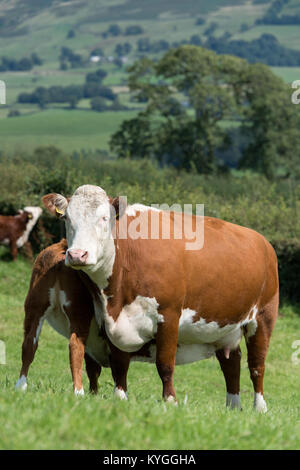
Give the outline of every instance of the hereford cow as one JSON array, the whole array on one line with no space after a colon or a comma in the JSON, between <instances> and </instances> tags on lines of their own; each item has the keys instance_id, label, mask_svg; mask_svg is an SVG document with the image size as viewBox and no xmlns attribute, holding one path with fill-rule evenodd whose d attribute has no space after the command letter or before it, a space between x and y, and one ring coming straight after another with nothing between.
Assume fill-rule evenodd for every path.
<instances>
[{"instance_id":1,"label":"hereford cow","mask_svg":"<svg viewBox=\"0 0 300 470\"><path fill-rule=\"evenodd\" d=\"M101 291L102 309L98 312L104 323L107 336L116 349L111 349L111 360L120 383L126 392L126 377L131 355L143 348L148 360L155 363L163 385L163 398L168 401L177 401L173 385L174 364L184 364L217 355L226 381L228 406L240 408L239 382L240 374L240 343L243 333L246 338L250 374L254 388L254 407L261 412L267 410L263 392L263 381L266 356L270 338L278 312L278 275L276 254L266 239L255 231L214 218L164 212L140 205L129 206L124 212L120 207L119 197L111 201L104 190L97 186L85 185L77 189L70 200L59 194L49 194L43 197L44 204L50 212L65 219L68 247L65 264L86 273ZM180 225L192 224L195 230L201 218L204 223L204 246L200 249L187 249L187 238L184 232L179 238ZM138 226L143 232L143 236L136 236ZM170 237L162 236L169 228Z\"/></svg>"},{"instance_id":2,"label":"hereford cow","mask_svg":"<svg viewBox=\"0 0 300 470\"><path fill-rule=\"evenodd\" d=\"M43 210L39 207L35 207L27 206L16 215L12 216L6 216L0 215L0 243L6 245L10 245L11 254L14 261L17 259L18 248L21 248L28 241L29 235L37 221Z\"/></svg>"}]
</instances>

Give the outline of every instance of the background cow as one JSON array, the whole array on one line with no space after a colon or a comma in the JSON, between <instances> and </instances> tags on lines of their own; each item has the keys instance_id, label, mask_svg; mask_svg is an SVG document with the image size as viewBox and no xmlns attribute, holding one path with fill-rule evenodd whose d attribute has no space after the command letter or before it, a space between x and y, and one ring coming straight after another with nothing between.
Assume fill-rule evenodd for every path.
<instances>
[{"instance_id":1,"label":"background cow","mask_svg":"<svg viewBox=\"0 0 300 470\"><path fill-rule=\"evenodd\" d=\"M51 194L44 196L43 202L50 212L65 218L68 247L65 261L67 265L84 271L101 290L103 307L100 313L104 322L107 335L114 346L127 354L121 360L111 351L113 363L118 364L118 373L121 377L126 375L131 355L147 345L155 338L156 344L148 348L149 360L155 361L163 386L163 398L168 401L176 400L173 384L174 363L182 364L206 358L216 354L224 374L227 390L227 405L240 408L240 340L245 333L248 353L248 363L254 390L254 407L261 412L267 410L263 392L263 381L266 356L270 338L278 312L278 283L277 260L274 250L263 236L252 230L210 217L204 217L204 245L202 249L190 251L185 249L187 240L183 232L181 238L174 237L180 223L183 227L188 222L197 227L198 220L195 216L158 211L158 218L149 207L139 205L129 207L124 213L120 211L118 199L111 201L102 188L85 184L77 189L69 201L63 195ZM148 227L148 237L136 238L131 237L132 226ZM171 224L170 239L163 239L162 235L167 223ZM120 236L119 230L124 228L128 231ZM115 238L110 230L115 225ZM153 232L159 235L152 237Z\"/></svg>"},{"instance_id":2,"label":"background cow","mask_svg":"<svg viewBox=\"0 0 300 470\"><path fill-rule=\"evenodd\" d=\"M9 245L12 257L15 262L17 257L18 249L25 245L33 228L41 214L43 210L39 207L27 206L16 215L12 216L8 216L0 215L0 243L5 245Z\"/></svg>"}]
</instances>

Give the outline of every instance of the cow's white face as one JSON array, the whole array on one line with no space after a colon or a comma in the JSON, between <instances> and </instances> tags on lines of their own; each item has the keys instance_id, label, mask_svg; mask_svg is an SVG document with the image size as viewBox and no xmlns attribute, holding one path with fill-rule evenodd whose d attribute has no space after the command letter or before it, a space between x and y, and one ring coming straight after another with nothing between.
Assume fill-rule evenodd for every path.
<instances>
[{"instance_id":1,"label":"cow's white face","mask_svg":"<svg viewBox=\"0 0 300 470\"><path fill-rule=\"evenodd\" d=\"M114 243L111 231L111 207L109 199L104 190L97 186L87 185L78 187L69 201L63 196L56 194L52 194L44 197L44 203L49 210L56 213L65 220L66 232L68 247L65 260L66 265L70 266L76 269L82 269L88 274L94 273L100 270L106 271L107 278L111 273L115 254ZM54 206L50 208L50 203Z\"/></svg>"}]
</instances>

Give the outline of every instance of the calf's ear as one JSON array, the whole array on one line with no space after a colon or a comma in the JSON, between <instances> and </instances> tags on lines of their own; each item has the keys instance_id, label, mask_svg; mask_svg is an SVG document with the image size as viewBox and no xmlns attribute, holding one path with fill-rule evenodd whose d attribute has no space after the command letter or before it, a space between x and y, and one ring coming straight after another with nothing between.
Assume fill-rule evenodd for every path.
<instances>
[{"instance_id":1,"label":"calf's ear","mask_svg":"<svg viewBox=\"0 0 300 470\"><path fill-rule=\"evenodd\" d=\"M68 199L63 196L59 194L55 193L51 193L42 197L42 201L46 209L53 215L54 215L59 218L63 217L68 206Z\"/></svg>"}]
</instances>

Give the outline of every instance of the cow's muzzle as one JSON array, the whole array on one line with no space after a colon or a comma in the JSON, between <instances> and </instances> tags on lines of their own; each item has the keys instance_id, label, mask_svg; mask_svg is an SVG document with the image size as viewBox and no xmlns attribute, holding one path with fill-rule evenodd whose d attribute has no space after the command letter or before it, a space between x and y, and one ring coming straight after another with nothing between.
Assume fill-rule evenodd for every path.
<instances>
[{"instance_id":1,"label":"cow's muzzle","mask_svg":"<svg viewBox=\"0 0 300 470\"><path fill-rule=\"evenodd\" d=\"M67 260L69 265L74 266L82 266L87 264L88 256L88 251L86 251L79 249L72 249L67 251Z\"/></svg>"}]
</instances>

